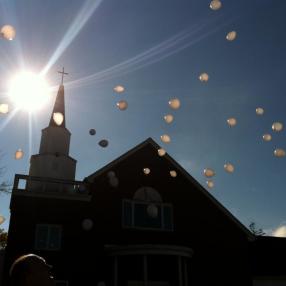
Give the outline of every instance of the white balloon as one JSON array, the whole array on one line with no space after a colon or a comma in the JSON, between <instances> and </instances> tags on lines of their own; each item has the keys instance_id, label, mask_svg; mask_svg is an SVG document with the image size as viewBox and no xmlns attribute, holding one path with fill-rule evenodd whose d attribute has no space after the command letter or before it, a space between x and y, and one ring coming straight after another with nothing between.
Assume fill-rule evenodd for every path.
<instances>
[{"instance_id":1,"label":"white balloon","mask_svg":"<svg viewBox=\"0 0 286 286\"><path fill-rule=\"evenodd\" d=\"M110 177L109 180L109 184L113 187L118 187L119 183L119 181L117 177Z\"/></svg>"},{"instance_id":2,"label":"white balloon","mask_svg":"<svg viewBox=\"0 0 286 286\"><path fill-rule=\"evenodd\" d=\"M221 8L222 4L219 0L213 0L212 2L211 0L210 7L212 10L219 10Z\"/></svg>"},{"instance_id":3,"label":"white balloon","mask_svg":"<svg viewBox=\"0 0 286 286\"><path fill-rule=\"evenodd\" d=\"M206 168L205 170L204 168L204 175L207 177L213 177L215 174L214 170L210 168Z\"/></svg>"},{"instance_id":4,"label":"white balloon","mask_svg":"<svg viewBox=\"0 0 286 286\"><path fill-rule=\"evenodd\" d=\"M227 122L230 127L232 127L236 125L237 123L236 119L234 118L230 118L226 120L228 121Z\"/></svg>"},{"instance_id":5,"label":"white balloon","mask_svg":"<svg viewBox=\"0 0 286 286\"><path fill-rule=\"evenodd\" d=\"M158 149L158 154L159 156L163 156L167 153L166 152L163 148L159 148L161 149Z\"/></svg>"},{"instance_id":6,"label":"white balloon","mask_svg":"<svg viewBox=\"0 0 286 286\"><path fill-rule=\"evenodd\" d=\"M233 31L229 32L226 36L226 38L228 41L232 41L236 39L237 35L236 31Z\"/></svg>"},{"instance_id":7,"label":"white balloon","mask_svg":"<svg viewBox=\"0 0 286 286\"><path fill-rule=\"evenodd\" d=\"M172 122L174 118L173 115L169 114L167 115L165 115L164 118L165 122L169 124L170 123Z\"/></svg>"},{"instance_id":8,"label":"white balloon","mask_svg":"<svg viewBox=\"0 0 286 286\"><path fill-rule=\"evenodd\" d=\"M143 171L145 175L151 174L149 173L151 172L149 168L144 168Z\"/></svg>"},{"instance_id":9,"label":"white balloon","mask_svg":"<svg viewBox=\"0 0 286 286\"><path fill-rule=\"evenodd\" d=\"M209 75L207 73L203 73L199 76L199 80L202 82L207 82L209 79Z\"/></svg>"},{"instance_id":10,"label":"white balloon","mask_svg":"<svg viewBox=\"0 0 286 286\"><path fill-rule=\"evenodd\" d=\"M263 140L266 141L271 141L272 137L270 134L264 134L263 136Z\"/></svg>"},{"instance_id":11,"label":"white balloon","mask_svg":"<svg viewBox=\"0 0 286 286\"><path fill-rule=\"evenodd\" d=\"M207 180L206 182L208 187L211 188L215 187L214 186L214 182L211 180Z\"/></svg>"},{"instance_id":12,"label":"white balloon","mask_svg":"<svg viewBox=\"0 0 286 286\"><path fill-rule=\"evenodd\" d=\"M226 163L225 165L224 163L224 168L226 172L233 173L234 171L234 166L230 163Z\"/></svg>"},{"instance_id":13,"label":"white balloon","mask_svg":"<svg viewBox=\"0 0 286 286\"><path fill-rule=\"evenodd\" d=\"M8 104L0 104L0 113L5 114L7 114L9 112L9 108Z\"/></svg>"},{"instance_id":14,"label":"white balloon","mask_svg":"<svg viewBox=\"0 0 286 286\"><path fill-rule=\"evenodd\" d=\"M118 93L121 93L125 91L125 88L123 86L119 85L115 87L114 86L114 91Z\"/></svg>"},{"instance_id":15,"label":"white balloon","mask_svg":"<svg viewBox=\"0 0 286 286\"><path fill-rule=\"evenodd\" d=\"M128 106L128 105L127 101L123 100L120 101L116 103L118 104L116 104L119 109L122 110L126 110Z\"/></svg>"},{"instance_id":16,"label":"white balloon","mask_svg":"<svg viewBox=\"0 0 286 286\"><path fill-rule=\"evenodd\" d=\"M15 159L17 160L21 159L24 155L23 151L20 149L18 149L15 153Z\"/></svg>"},{"instance_id":17,"label":"white balloon","mask_svg":"<svg viewBox=\"0 0 286 286\"><path fill-rule=\"evenodd\" d=\"M2 27L0 31L0 35L4 38L8 40L13 40L15 38L16 32L14 27L10 25L6 25Z\"/></svg>"},{"instance_id":18,"label":"white balloon","mask_svg":"<svg viewBox=\"0 0 286 286\"><path fill-rule=\"evenodd\" d=\"M284 157L286 154L285 150L280 148L278 148L274 150L274 155L277 157Z\"/></svg>"},{"instance_id":19,"label":"white balloon","mask_svg":"<svg viewBox=\"0 0 286 286\"><path fill-rule=\"evenodd\" d=\"M107 173L107 177L110 178L117 176L116 175L114 171L110 171Z\"/></svg>"},{"instance_id":20,"label":"white balloon","mask_svg":"<svg viewBox=\"0 0 286 286\"><path fill-rule=\"evenodd\" d=\"M173 109L178 109L179 108L181 104L180 105L180 100L178 98L174 98L169 101L169 106Z\"/></svg>"},{"instance_id":21,"label":"white balloon","mask_svg":"<svg viewBox=\"0 0 286 286\"><path fill-rule=\"evenodd\" d=\"M264 109L260 107L256 108L256 114L259 115L263 115L264 113Z\"/></svg>"},{"instance_id":22,"label":"white balloon","mask_svg":"<svg viewBox=\"0 0 286 286\"><path fill-rule=\"evenodd\" d=\"M280 122L274 122L272 125L272 130L276 132L278 132L282 131L283 127L283 124Z\"/></svg>"},{"instance_id":23,"label":"white balloon","mask_svg":"<svg viewBox=\"0 0 286 286\"><path fill-rule=\"evenodd\" d=\"M63 123L64 119L64 115L63 114L59 112L55 112L54 114L53 112L53 119L55 123L59 126Z\"/></svg>"},{"instance_id":24,"label":"white balloon","mask_svg":"<svg viewBox=\"0 0 286 286\"><path fill-rule=\"evenodd\" d=\"M171 139L169 135L165 134L164 135L160 135L162 136L160 137L162 142L166 143L170 143L171 141Z\"/></svg>"},{"instance_id":25,"label":"white balloon","mask_svg":"<svg viewBox=\"0 0 286 286\"><path fill-rule=\"evenodd\" d=\"M92 229L93 227L93 221L90 219L84 219L82 222L82 228L86 231L88 231Z\"/></svg>"},{"instance_id":26,"label":"white balloon","mask_svg":"<svg viewBox=\"0 0 286 286\"><path fill-rule=\"evenodd\" d=\"M149 204L147 208L147 214L152 218L157 218L158 216L158 207L154 204Z\"/></svg>"},{"instance_id":27,"label":"white balloon","mask_svg":"<svg viewBox=\"0 0 286 286\"><path fill-rule=\"evenodd\" d=\"M177 176L177 172L175 170L171 170L170 173L171 177L176 177Z\"/></svg>"}]
</instances>

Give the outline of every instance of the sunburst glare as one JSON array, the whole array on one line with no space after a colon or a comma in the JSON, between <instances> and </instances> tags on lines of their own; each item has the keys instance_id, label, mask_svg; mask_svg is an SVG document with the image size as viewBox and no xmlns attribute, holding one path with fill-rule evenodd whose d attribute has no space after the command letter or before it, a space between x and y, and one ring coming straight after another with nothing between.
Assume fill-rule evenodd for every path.
<instances>
[{"instance_id":1,"label":"sunburst glare","mask_svg":"<svg viewBox=\"0 0 286 286\"><path fill-rule=\"evenodd\" d=\"M58 46L51 57L49 61L42 71L41 70L41 74L45 75L53 65L59 58L75 38L99 6L101 4L102 0L86 0L82 8L79 12L75 18L75 19Z\"/></svg>"},{"instance_id":2,"label":"sunburst glare","mask_svg":"<svg viewBox=\"0 0 286 286\"><path fill-rule=\"evenodd\" d=\"M26 72L21 72L11 79L9 86L9 97L15 104L19 109L23 109L32 112L37 110L43 107L47 102L49 98L49 88L47 83L44 78L31 72L24 71Z\"/></svg>"}]
</instances>

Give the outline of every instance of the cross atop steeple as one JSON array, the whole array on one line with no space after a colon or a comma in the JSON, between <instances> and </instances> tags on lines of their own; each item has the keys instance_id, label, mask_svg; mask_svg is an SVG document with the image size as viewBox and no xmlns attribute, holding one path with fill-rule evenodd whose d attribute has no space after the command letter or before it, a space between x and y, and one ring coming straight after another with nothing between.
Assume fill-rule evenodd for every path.
<instances>
[{"instance_id":1,"label":"cross atop steeple","mask_svg":"<svg viewBox=\"0 0 286 286\"><path fill-rule=\"evenodd\" d=\"M64 75L68 75L69 74L64 72L64 66L62 70L63 71L59 71L57 72L62 74L61 86L62 84L63 86L63 81Z\"/></svg>"}]
</instances>

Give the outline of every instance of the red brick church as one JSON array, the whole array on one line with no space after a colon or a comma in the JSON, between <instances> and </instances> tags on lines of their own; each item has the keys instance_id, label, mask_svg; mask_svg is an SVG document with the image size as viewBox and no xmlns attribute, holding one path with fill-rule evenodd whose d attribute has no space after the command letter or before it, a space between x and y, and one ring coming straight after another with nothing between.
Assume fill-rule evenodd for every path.
<instances>
[{"instance_id":1,"label":"red brick church","mask_svg":"<svg viewBox=\"0 0 286 286\"><path fill-rule=\"evenodd\" d=\"M5 259L3 284L8 286L8 270L14 259L23 254L34 253L43 256L54 269L54 275L58 285L139 286L233 285L286 285L286 268L283 262L286 252L286 238L258 237L254 235L243 225L169 155L158 156L160 146L150 138L143 142L104 167L80 181L75 181L76 160L69 156L69 147L71 134L66 127L64 97L64 87L61 83L56 99L49 126L42 130L39 154L31 156L29 175L15 175L10 207L11 215ZM146 166L152 171L147 176L142 170ZM56 121L53 114L62 114L61 121Z\"/></svg>"}]
</instances>

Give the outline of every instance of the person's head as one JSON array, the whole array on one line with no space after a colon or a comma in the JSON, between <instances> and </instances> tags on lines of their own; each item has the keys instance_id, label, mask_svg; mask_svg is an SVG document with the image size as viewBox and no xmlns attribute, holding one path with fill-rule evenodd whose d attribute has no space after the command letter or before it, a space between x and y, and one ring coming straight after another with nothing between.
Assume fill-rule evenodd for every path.
<instances>
[{"instance_id":1,"label":"person's head","mask_svg":"<svg viewBox=\"0 0 286 286\"><path fill-rule=\"evenodd\" d=\"M13 286L54 286L55 284L50 272L51 266L47 264L45 260L41 257L34 254L26 254L28 255L23 255L16 259L13 263L11 267L9 272L11 284Z\"/></svg>"}]
</instances>

